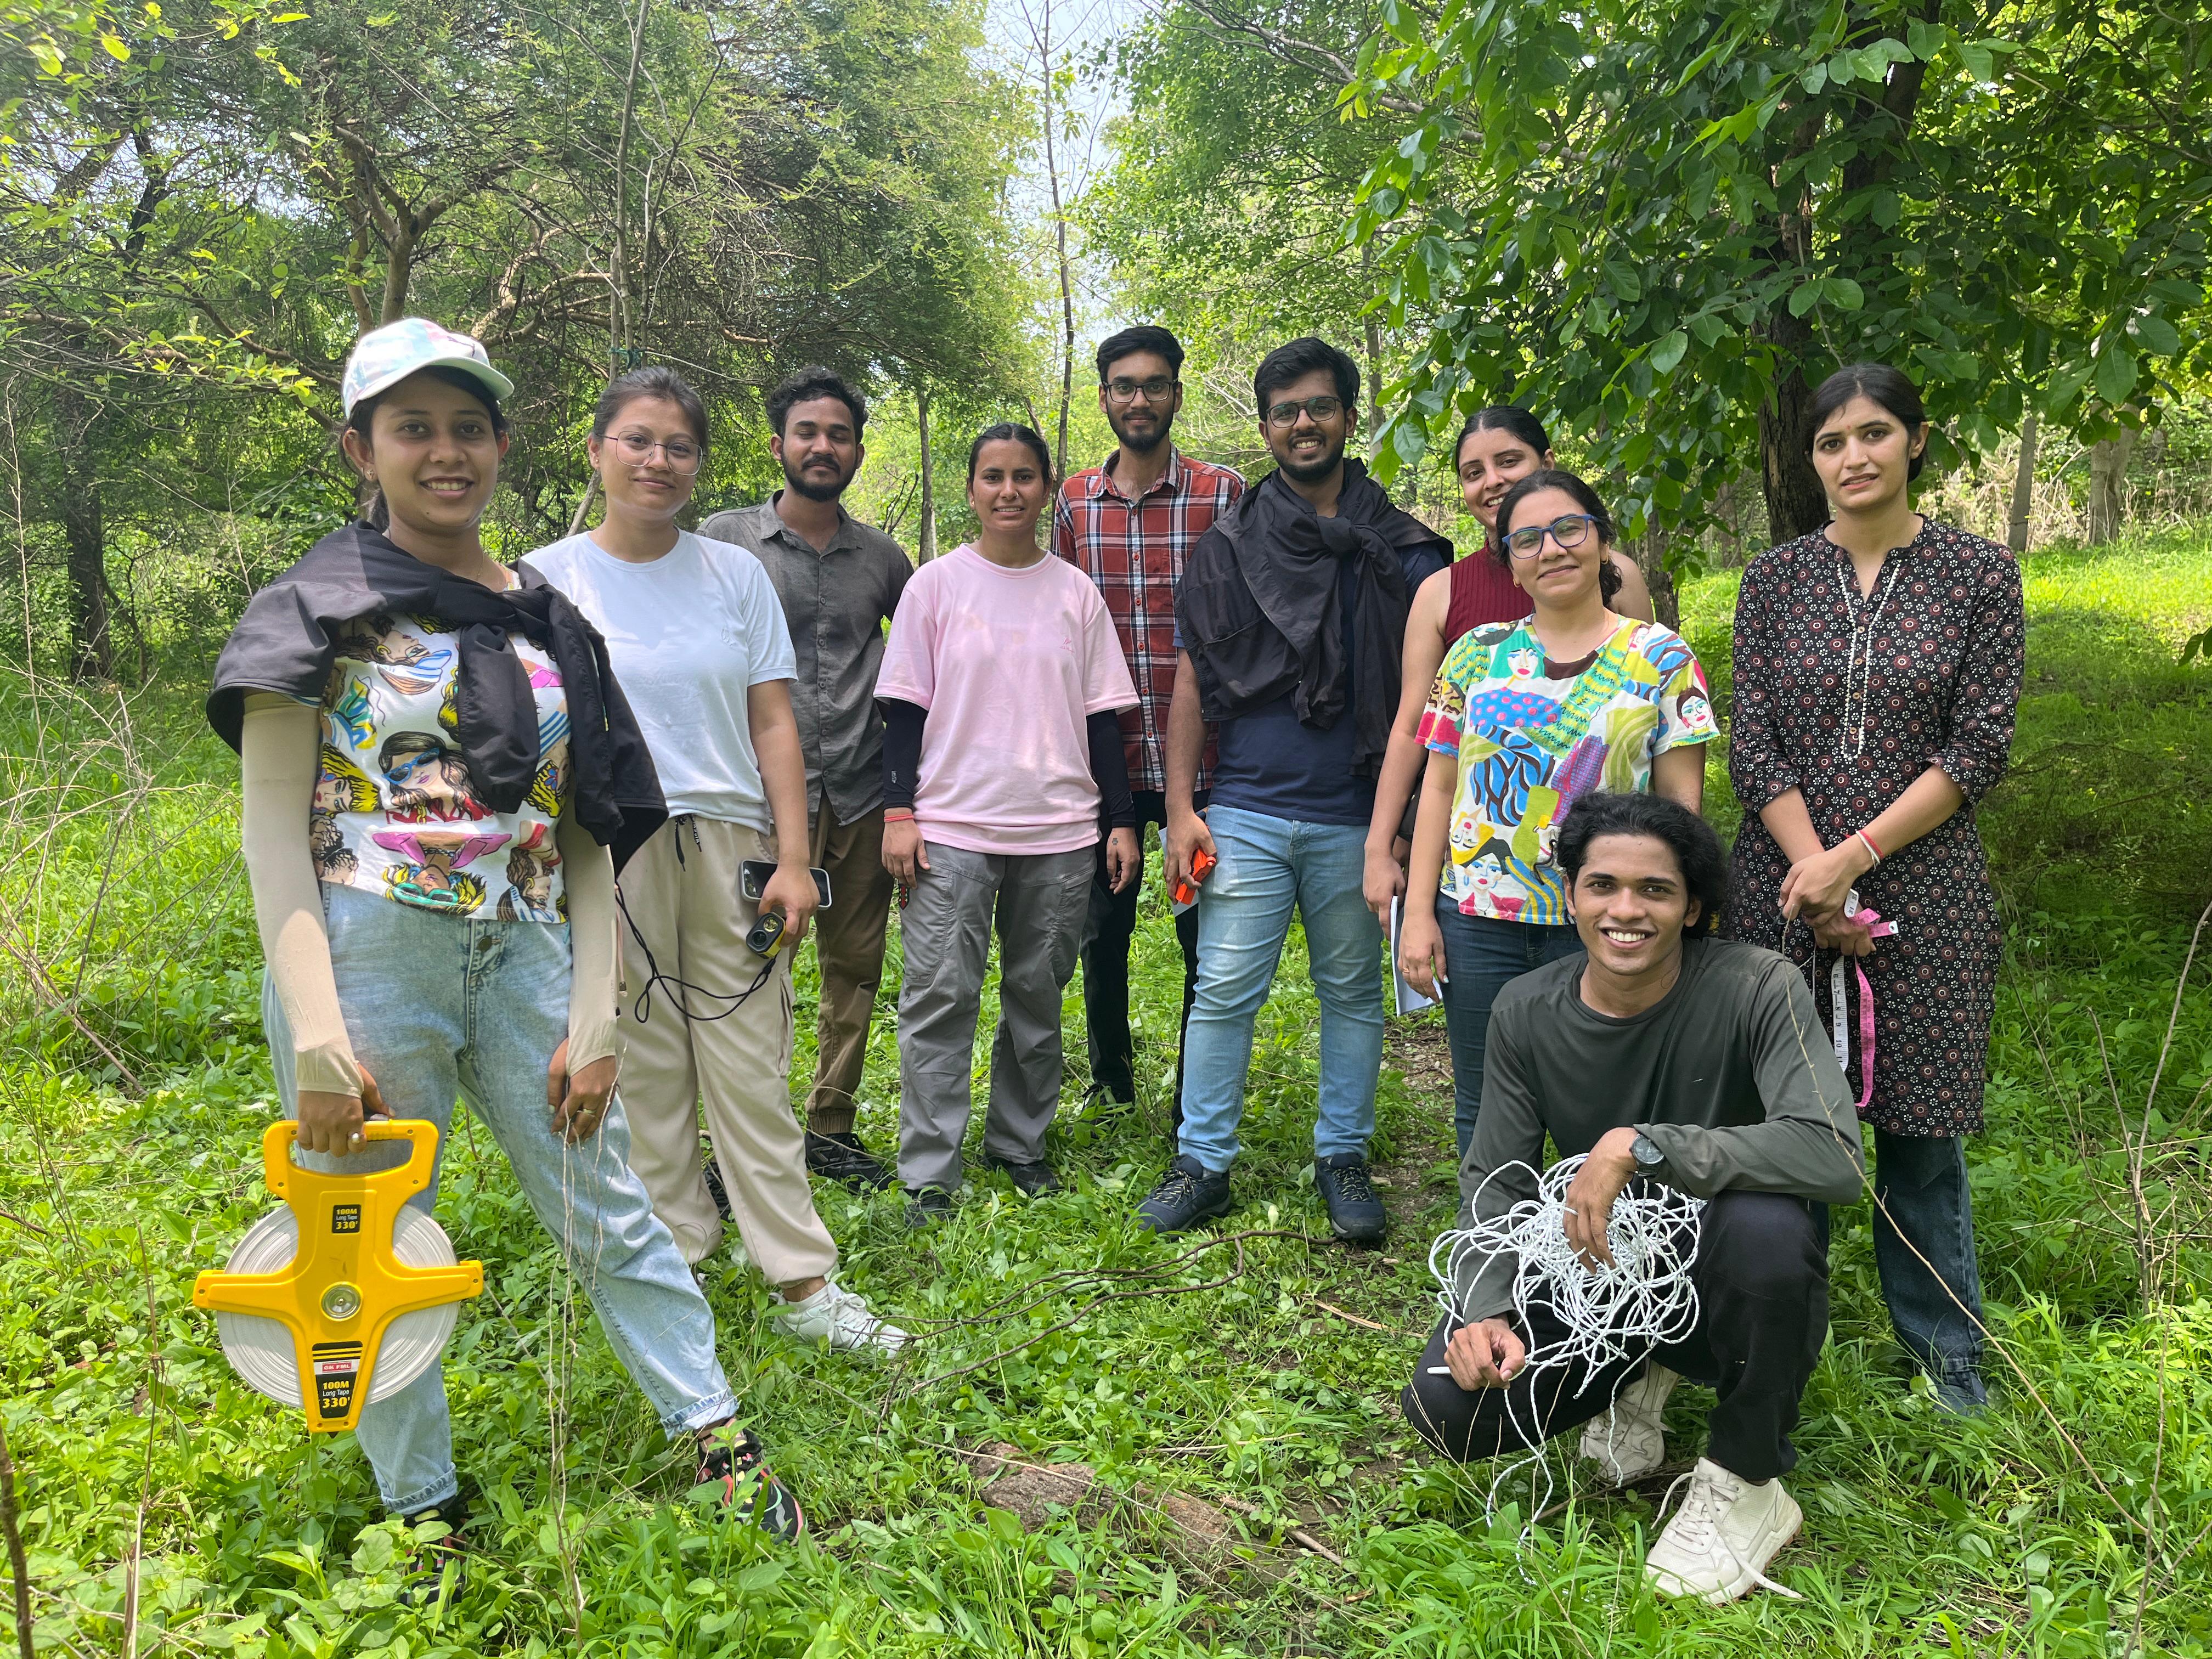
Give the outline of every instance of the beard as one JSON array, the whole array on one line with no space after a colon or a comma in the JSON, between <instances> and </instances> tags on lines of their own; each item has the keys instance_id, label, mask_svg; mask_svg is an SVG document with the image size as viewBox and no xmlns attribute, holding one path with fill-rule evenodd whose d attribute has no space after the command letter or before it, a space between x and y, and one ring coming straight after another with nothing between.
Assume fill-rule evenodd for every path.
<instances>
[{"instance_id":1,"label":"beard","mask_svg":"<svg viewBox=\"0 0 2212 1659\"><path fill-rule=\"evenodd\" d=\"M1317 483L1326 479L1343 461L1346 446L1340 440L1334 447L1325 451L1322 456L1311 462L1298 462L1280 455L1276 458L1281 471L1292 481L1304 484Z\"/></svg>"},{"instance_id":2,"label":"beard","mask_svg":"<svg viewBox=\"0 0 2212 1659\"><path fill-rule=\"evenodd\" d=\"M1149 455L1168 439L1173 421L1172 414L1155 416L1155 423L1148 432L1132 432L1124 423L1123 419L1115 417L1109 410L1108 416L1109 424L1120 445L1133 454Z\"/></svg>"},{"instance_id":3,"label":"beard","mask_svg":"<svg viewBox=\"0 0 2212 1659\"><path fill-rule=\"evenodd\" d=\"M836 501L851 482L854 471L839 471L833 483L822 482L822 474L817 472L810 477L803 475L786 462L783 470L787 486L806 499L823 503Z\"/></svg>"}]
</instances>

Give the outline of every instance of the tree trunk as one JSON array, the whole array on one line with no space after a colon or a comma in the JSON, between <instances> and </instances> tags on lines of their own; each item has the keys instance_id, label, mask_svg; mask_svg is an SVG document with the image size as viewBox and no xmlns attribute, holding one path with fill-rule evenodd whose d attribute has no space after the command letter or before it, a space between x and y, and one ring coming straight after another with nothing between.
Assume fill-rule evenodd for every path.
<instances>
[{"instance_id":1,"label":"tree trunk","mask_svg":"<svg viewBox=\"0 0 2212 1659\"><path fill-rule=\"evenodd\" d=\"M933 463L928 421L928 394L925 387L916 389L915 397L920 453L920 526L918 541L918 563L927 563L936 556L936 528L934 513Z\"/></svg>"},{"instance_id":2,"label":"tree trunk","mask_svg":"<svg viewBox=\"0 0 2212 1659\"><path fill-rule=\"evenodd\" d=\"M1072 295L1072 270L1067 245L1067 225L1058 171L1054 127L1057 117L1052 58L1054 14L1049 0L1042 6L1042 23L1032 20L1031 29L1039 64L1042 95L1042 128L1050 200L1054 224L1056 260L1063 315L1062 371L1054 449L1054 471L1063 478L1067 473L1067 451L1075 343Z\"/></svg>"},{"instance_id":3,"label":"tree trunk","mask_svg":"<svg viewBox=\"0 0 2212 1659\"><path fill-rule=\"evenodd\" d=\"M56 403L62 452L69 462L61 470L59 507L67 552L70 630L69 663L70 677L80 682L106 681L113 678L113 638L105 556L104 513L98 479L94 411L80 392L65 381L59 386Z\"/></svg>"},{"instance_id":4,"label":"tree trunk","mask_svg":"<svg viewBox=\"0 0 2212 1659\"><path fill-rule=\"evenodd\" d=\"M1809 458L1812 391L1793 360L1789 369L1776 379L1759 417L1764 493L1771 535L1778 544L1814 532L1826 524L1831 515L1822 487ZM1803 332L1802 323L1785 316L1778 319L1777 335ZM1790 350L1787 360L1796 359L1796 350Z\"/></svg>"},{"instance_id":5,"label":"tree trunk","mask_svg":"<svg viewBox=\"0 0 2212 1659\"><path fill-rule=\"evenodd\" d=\"M2020 451L2011 499L2007 544L2015 556L2024 555L2028 549L2039 432L2039 417L2032 411L2025 417L2020 436Z\"/></svg>"},{"instance_id":6,"label":"tree trunk","mask_svg":"<svg viewBox=\"0 0 2212 1659\"><path fill-rule=\"evenodd\" d=\"M2087 506L2086 545L2096 545L2112 540L2118 533L2124 519L2124 478L2137 434L2124 428L2117 437L2096 442L2091 448L2091 487Z\"/></svg>"},{"instance_id":7,"label":"tree trunk","mask_svg":"<svg viewBox=\"0 0 2212 1659\"><path fill-rule=\"evenodd\" d=\"M1656 621L1670 629L1680 631L1680 596L1674 580L1664 564L1665 539L1656 526L1632 541L1626 550L1643 574L1652 598Z\"/></svg>"},{"instance_id":8,"label":"tree trunk","mask_svg":"<svg viewBox=\"0 0 2212 1659\"><path fill-rule=\"evenodd\" d=\"M411 273L412 252L418 236L410 215L403 220L398 234L392 238L387 249L386 275L380 322L385 325L404 319Z\"/></svg>"}]
</instances>

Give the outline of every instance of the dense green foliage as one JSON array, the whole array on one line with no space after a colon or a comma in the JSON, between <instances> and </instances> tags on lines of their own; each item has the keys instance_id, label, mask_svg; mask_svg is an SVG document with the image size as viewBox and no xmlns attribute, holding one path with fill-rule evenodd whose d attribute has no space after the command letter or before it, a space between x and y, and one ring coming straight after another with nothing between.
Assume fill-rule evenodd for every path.
<instances>
[{"instance_id":1,"label":"dense green foliage","mask_svg":"<svg viewBox=\"0 0 2212 1659\"><path fill-rule=\"evenodd\" d=\"M0 15L0 387L21 534L9 611L64 623L40 648L94 678L143 655L162 620L144 616L137 568L180 539L225 541L231 580L208 609L227 618L246 587L348 514L356 483L331 443L341 364L359 330L415 312L474 332L515 380L514 434L489 534L516 552L565 532L583 492L582 422L611 365L672 362L701 384L720 433L701 504L754 498L770 478L759 395L792 367L827 361L871 389L954 384L967 398L1005 398L1024 368L1026 298L1003 196L1028 129L1023 97L984 61L976 0L741 0L722 6L501 0L459 10L424 0L334 0L295 10L193 0L140 9L22 1Z\"/></svg>"},{"instance_id":2,"label":"dense green foliage","mask_svg":"<svg viewBox=\"0 0 2212 1659\"><path fill-rule=\"evenodd\" d=\"M1715 491L1756 458L1775 540L1817 529L1826 510L1804 453L1809 388L1841 362L1894 361L1919 381L1942 434L1984 453L2030 411L2094 437L2140 424L2207 368L2201 343L2212 164L2198 137L2212 124L2212 26L2187 9L2052 0L1992 8L1942 1L1717 0L1694 6L1614 0L1570 12L1527 0L1451 0L1437 10L1389 3L1345 100L1402 134L1367 175L1355 236L1380 244L1391 319L1435 318L1379 465L1385 474L1461 414L1509 397L1528 402L1590 442L1595 464L1632 481L1616 508L1632 527L1697 528Z\"/></svg>"},{"instance_id":3,"label":"dense green foliage","mask_svg":"<svg viewBox=\"0 0 2212 1659\"><path fill-rule=\"evenodd\" d=\"M927 1338L896 1366L801 1349L769 1331L758 1275L726 1261L711 1289L731 1376L816 1521L813 1544L781 1552L710 1522L483 1137L456 1128L441 1217L489 1279L447 1362L486 1560L458 1603L428 1615L392 1605L393 1535L355 1447L321 1442L231 1378L188 1287L266 1207L255 1148L271 1103L228 758L199 724L196 659L134 696L11 684L0 737L0 1408L20 1468L42 1653L118 1653L135 1562L137 1653L764 1655L1546 1654L1740 1652L2112 1655L2211 1652L2212 1225L2201 1173L2212 1031L2200 956L2170 1044L2167 1023L2212 854L2202 773L2212 676L2174 666L2179 641L2211 623L2212 540L2202 529L2029 560L2030 661L2014 771L1984 815L2012 927L1992 1062L1991 1128L1971 1153L2001 1393L1986 1419L1948 1419L1905 1373L1881 1309L1863 1213L1838 1218L1834 1328L1799 1437L1808 1534L1775 1568L1805 1601L1763 1595L1719 1613L1652 1603L1635 1571L1658 1489L1577 1498L1516 1559L1516 1515L1485 1528L1486 1476L1421 1458L1393 1402L1432 1310L1424 1249L1450 1210L1449 1079L1435 1019L1397 1029L1382 1092L1380 1161L1398 1231L1380 1255L1334 1247L1302 1182L1316 1069L1315 1005L1295 944L1261 1022L1234 1231L1281 1232L1206 1249L1139 1235L1129 1212L1160 1162L1178 966L1162 895L1146 894L1136 983L1150 1071L1134 1111L1082 1112L1079 1057L1054 1144L1077 1190L1032 1206L982 1180L947 1229L908 1236L896 1199L822 1194L853 1285ZM1024 1526L989 1503L959 1452L990 1440L1092 1465L1125 1504ZM1724 670L1732 577L1690 584L1684 622L1708 664ZM864 1133L890 1138L896 1064L887 989L865 1085ZM1170 1492L1219 1502L1246 1556L1205 1554L1159 1502ZM1699 1443L1702 1394L1686 1389L1668 1419L1678 1462ZM2130 1145L2154 1228L2138 1248ZM799 1073L807 1072L811 971L803 964ZM1344 1559L1340 1567L1286 1540L1296 1525Z\"/></svg>"}]
</instances>

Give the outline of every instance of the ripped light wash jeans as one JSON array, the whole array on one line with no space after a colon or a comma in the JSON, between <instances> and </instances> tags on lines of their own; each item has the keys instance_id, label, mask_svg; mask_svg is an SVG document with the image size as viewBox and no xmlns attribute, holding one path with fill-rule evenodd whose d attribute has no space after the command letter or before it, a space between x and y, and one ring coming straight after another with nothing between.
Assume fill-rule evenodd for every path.
<instances>
[{"instance_id":1,"label":"ripped light wash jeans","mask_svg":"<svg viewBox=\"0 0 2212 1659\"><path fill-rule=\"evenodd\" d=\"M547 1063L566 1032L572 958L567 926L526 921L461 921L351 887L322 888L338 994L355 1056L369 1071L393 1117L429 1120L440 1132L441 1160L457 1096L465 1099L507 1158L522 1192L588 1293L611 1346L672 1435L732 1417L736 1401L715 1353L713 1313L628 1161L630 1133L617 1097L596 1135L572 1147L553 1132L545 1093ZM403 1516L445 1501L458 1492L442 1370L435 1365L399 1394L363 1408L356 1431L388 1510ZM290 1033L272 987L264 981L263 1013L280 1097L288 1115L297 1115ZM297 1154L310 1167L330 1171L395 1167L407 1159L404 1143L382 1143L351 1158ZM410 1203L431 1211L439 1183L433 1183Z\"/></svg>"}]
</instances>

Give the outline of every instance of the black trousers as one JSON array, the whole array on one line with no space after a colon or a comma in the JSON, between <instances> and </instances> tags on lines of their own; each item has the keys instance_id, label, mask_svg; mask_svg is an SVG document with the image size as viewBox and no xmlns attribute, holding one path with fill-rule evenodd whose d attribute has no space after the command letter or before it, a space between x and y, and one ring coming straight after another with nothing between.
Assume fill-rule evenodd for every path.
<instances>
[{"instance_id":1,"label":"black trousers","mask_svg":"<svg viewBox=\"0 0 2212 1659\"><path fill-rule=\"evenodd\" d=\"M1458 1322L1447 1319L1433 1333L1401 1404L1409 1422L1433 1447L1459 1462L1480 1461L1540 1444L1601 1415L1651 1359L1717 1389L1706 1456L1738 1476L1758 1483L1790 1471L1796 1458L1789 1437L1798 1419L1801 1398L1824 1341L1829 1314L1826 1246L1808 1200L1774 1194L1728 1191L1714 1198L1702 1212L1693 1274L1700 1300L1700 1322L1687 1340L1609 1367L1525 1368L1506 1388L1462 1390L1449 1375L1431 1375ZM1560 1340L1566 1333L1547 1306L1530 1308L1534 1349Z\"/></svg>"},{"instance_id":2,"label":"black trousers","mask_svg":"<svg viewBox=\"0 0 2212 1659\"><path fill-rule=\"evenodd\" d=\"M1114 893L1108 882L1103 839L1091 893L1085 943L1081 954L1090 1066L1094 1086L1124 1102L1134 1098L1133 1051L1128 1013L1128 957L1138 915L1142 880L1133 881L1123 893ZM1195 994L1197 968L1197 923L1194 909L1174 919L1185 969L1181 1021L1186 1026ZM1140 844L1146 824L1165 824L1164 794L1160 791L1133 791ZM1179 1121L1182 1094L1182 1033L1179 1027L1176 1073L1171 1110Z\"/></svg>"}]
</instances>

